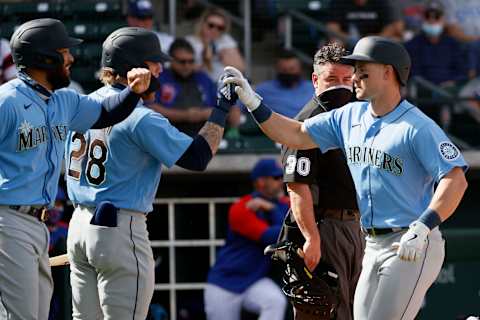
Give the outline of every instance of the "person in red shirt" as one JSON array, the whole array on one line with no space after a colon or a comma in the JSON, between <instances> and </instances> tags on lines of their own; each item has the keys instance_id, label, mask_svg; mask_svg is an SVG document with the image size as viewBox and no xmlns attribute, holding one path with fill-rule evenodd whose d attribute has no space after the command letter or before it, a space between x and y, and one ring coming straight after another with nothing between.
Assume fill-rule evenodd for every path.
<instances>
[{"instance_id":1,"label":"person in red shirt","mask_svg":"<svg viewBox=\"0 0 480 320\"><path fill-rule=\"evenodd\" d=\"M286 298L277 284L268 277L271 265L270 257L264 256L263 252L265 247L276 242L285 216L289 207L289 203L283 191L283 170L274 159L261 159L254 167L251 174L255 190L250 194L242 197L230 207L228 218L228 231L225 245L218 254L216 263L210 270L206 287L204 292L205 304L205 310L208 320L239 320L242 309L257 313L260 319L277 320L283 320L287 303Z\"/></svg>"}]
</instances>

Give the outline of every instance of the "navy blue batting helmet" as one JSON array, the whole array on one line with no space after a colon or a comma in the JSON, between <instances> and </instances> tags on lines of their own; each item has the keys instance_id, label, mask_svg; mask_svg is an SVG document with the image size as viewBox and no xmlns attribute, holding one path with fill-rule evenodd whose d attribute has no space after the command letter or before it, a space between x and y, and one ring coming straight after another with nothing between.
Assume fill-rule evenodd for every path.
<instances>
[{"instance_id":1,"label":"navy blue batting helmet","mask_svg":"<svg viewBox=\"0 0 480 320\"><path fill-rule=\"evenodd\" d=\"M135 27L123 27L112 32L103 43L102 58L102 67L107 67L113 69L115 73L125 77L127 73L131 68L140 67L146 68L145 61L158 62L164 62L170 60L169 56L162 52L159 39L154 32L143 28Z\"/></svg>"},{"instance_id":2,"label":"navy blue batting helmet","mask_svg":"<svg viewBox=\"0 0 480 320\"><path fill-rule=\"evenodd\" d=\"M81 43L82 39L73 38L69 36L63 23L56 19L46 18L36 19L26 22L16 29L11 38L10 43L13 59L16 65L19 70L32 67L43 69L53 69L63 64L63 56L56 50L64 48L69 48L77 45Z\"/></svg>"}]
</instances>

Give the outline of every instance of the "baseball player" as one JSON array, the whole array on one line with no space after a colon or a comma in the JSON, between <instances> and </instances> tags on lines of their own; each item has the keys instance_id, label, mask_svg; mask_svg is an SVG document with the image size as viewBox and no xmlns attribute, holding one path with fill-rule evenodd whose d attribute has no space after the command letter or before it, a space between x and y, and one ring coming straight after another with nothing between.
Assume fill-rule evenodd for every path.
<instances>
[{"instance_id":1,"label":"baseball player","mask_svg":"<svg viewBox=\"0 0 480 320\"><path fill-rule=\"evenodd\" d=\"M236 92L265 132L270 138L291 148L306 149L317 147L323 152L340 148L345 155L356 189L362 227L366 235L366 246L361 273L354 299L354 318L374 320L395 319L414 319L421 305L423 298L440 271L444 256L444 243L438 226L450 216L457 207L467 187L464 171L468 166L458 149L434 122L413 105L400 96L400 87L406 84L411 63L409 55L402 45L386 38L375 36L361 38L356 45L353 54L344 58L356 65L353 79L357 99L366 101L350 103L341 108L320 114L301 123L273 113L254 92L238 70L228 67L225 72L234 76L222 81L226 84L236 84Z\"/></svg>"},{"instance_id":2,"label":"baseball player","mask_svg":"<svg viewBox=\"0 0 480 320\"><path fill-rule=\"evenodd\" d=\"M119 124L103 130L90 130L86 133L74 132L69 133L66 154L67 187L69 196L76 207L71 220L67 243L67 251L71 266L71 281L74 319L145 319L154 289L154 261L146 224L147 213L153 210L152 205L160 179L162 165L170 167L176 164L184 168L199 171L204 170L217 149L223 133L227 113L237 97L227 84L219 93L217 104L209 119L196 136L192 138L174 128L164 116L140 104L126 120ZM94 99L101 100L122 90L127 84L126 71L133 67L148 67L156 78L162 71L162 63L167 57L161 50L156 34L143 28L126 27L117 30L108 36L103 45L102 60L102 80L106 85L90 95Z\"/></svg>"},{"instance_id":3,"label":"baseball player","mask_svg":"<svg viewBox=\"0 0 480 320\"><path fill-rule=\"evenodd\" d=\"M14 33L11 40L13 58L20 76L0 86L0 250L0 319L47 319L52 291L52 281L48 257L49 236L47 227L41 222L46 220L45 207L53 206L57 191L66 138L68 130L84 131L92 127L101 128L123 120L132 110L139 100L139 95L149 87L151 73L146 69L137 69L130 71L128 88L114 97L101 102L64 88L69 84L70 67L74 60L68 49L79 44L81 40L69 37L63 24L56 19L37 19L22 24Z\"/></svg>"},{"instance_id":4,"label":"baseball player","mask_svg":"<svg viewBox=\"0 0 480 320\"><path fill-rule=\"evenodd\" d=\"M283 147L282 153L284 176L291 203L290 216L285 220L284 227L285 238L303 247L305 265L313 272L321 259L333 266L339 278L340 300L336 313L339 319L345 320L352 319L354 291L360 274L364 247L364 242L359 223L359 216L354 185L343 153L337 149L322 153L319 149L299 150ZM342 106L351 101L353 94L353 66L339 63L346 50L336 42L321 47L314 56L312 80L316 95L302 109L295 119L303 121L316 115ZM299 320L318 319L319 317L303 311L300 305L293 303L295 319Z\"/></svg>"}]
</instances>

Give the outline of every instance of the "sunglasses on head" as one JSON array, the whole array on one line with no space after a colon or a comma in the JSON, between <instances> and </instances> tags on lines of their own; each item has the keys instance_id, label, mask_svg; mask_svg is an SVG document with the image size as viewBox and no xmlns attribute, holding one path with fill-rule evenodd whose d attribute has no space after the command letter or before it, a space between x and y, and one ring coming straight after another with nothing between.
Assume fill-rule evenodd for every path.
<instances>
[{"instance_id":1,"label":"sunglasses on head","mask_svg":"<svg viewBox=\"0 0 480 320\"><path fill-rule=\"evenodd\" d=\"M225 30L225 25L216 24L211 22L207 22L207 25L209 29L216 29L220 32L226 31Z\"/></svg>"},{"instance_id":2,"label":"sunglasses on head","mask_svg":"<svg viewBox=\"0 0 480 320\"><path fill-rule=\"evenodd\" d=\"M174 61L179 64L185 65L190 64L194 64L194 59L176 59L175 57Z\"/></svg>"}]
</instances>

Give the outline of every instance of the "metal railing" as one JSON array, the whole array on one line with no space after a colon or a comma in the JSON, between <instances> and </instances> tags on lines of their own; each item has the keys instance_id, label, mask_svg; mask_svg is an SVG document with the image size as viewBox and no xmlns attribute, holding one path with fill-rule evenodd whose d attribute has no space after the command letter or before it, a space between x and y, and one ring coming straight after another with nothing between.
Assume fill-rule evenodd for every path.
<instances>
[{"instance_id":1,"label":"metal railing","mask_svg":"<svg viewBox=\"0 0 480 320\"><path fill-rule=\"evenodd\" d=\"M169 272L168 283L155 283L155 291L169 291L170 316L170 320L177 320L177 291L182 290L199 290L204 288L205 283L197 283L193 282L187 283L176 283L176 269L177 265L176 260L175 249L181 247L188 247L192 248L205 247L209 247L210 267L215 263L216 250L218 246L222 246L226 241L222 239L217 239L216 228L216 205L233 203L238 198L230 197L226 198L177 198L155 199L154 205L167 205L168 211L168 240L151 240L152 248L168 248L169 262ZM183 240L177 239L175 232L176 228L175 211L175 205L180 205L182 204L193 204L208 205L208 239L195 239Z\"/></svg>"}]
</instances>

